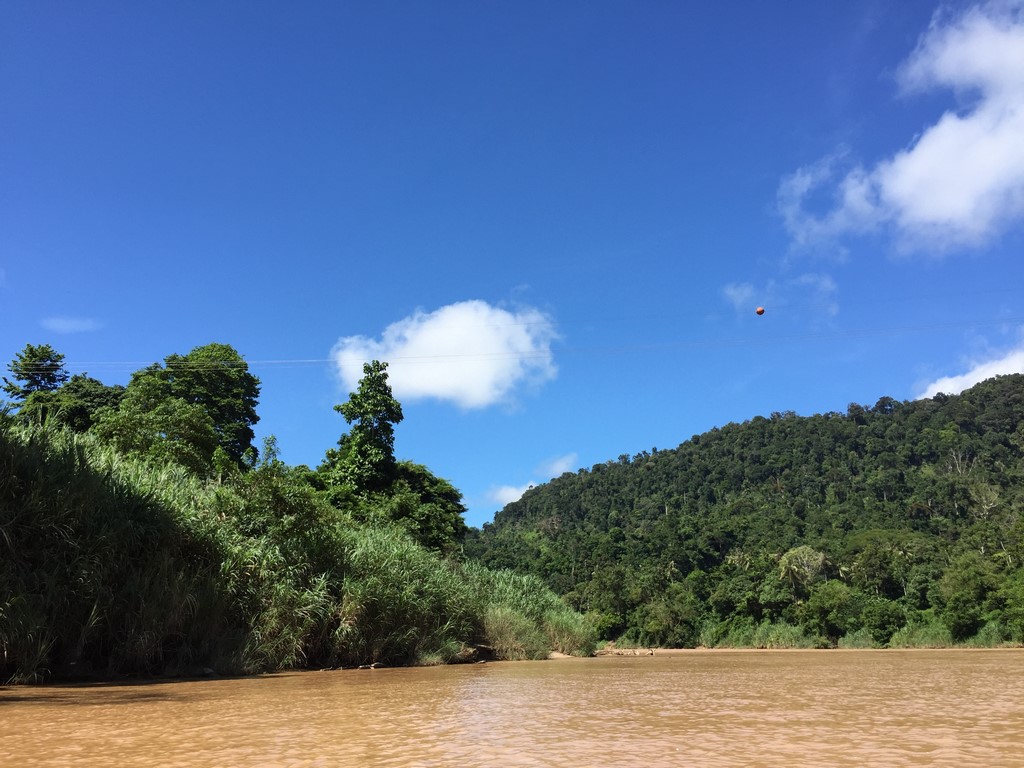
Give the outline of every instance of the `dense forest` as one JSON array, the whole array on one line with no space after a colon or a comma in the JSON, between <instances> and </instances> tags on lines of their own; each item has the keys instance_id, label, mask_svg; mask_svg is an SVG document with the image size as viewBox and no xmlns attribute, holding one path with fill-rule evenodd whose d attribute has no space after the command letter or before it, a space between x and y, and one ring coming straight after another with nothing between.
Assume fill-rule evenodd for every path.
<instances>
[{"instance_id":1,"label":"dense forest","mask_svg":"<svg viewBox=\"0 0 1024 768\"><path fill-rule=\"evenodd\" d=\"M317 468L285 465L272 438L253 446L260 382L230 345L210 344L138 370L126 386L109 386L84 374L70 376L53 347L28 345L8 366L0 428L0 680L108 677L123 674L249 673L283 668L453 662L483 658L540 658L552 650L587 654L599 637L631 646L884 647L1020 644L1024 636L1024 375L996 377L958 395L903 403L883 396L876 404L807 417L781 412L694 436L674 449L628 455L532 488L480 530L465 528L461 493L424 466L394 457L394 427L404 419L381 362L367 363L357 390L335 408L348 426Z\"/></svg>"},{"instance_id":2,"label":"dense forest","mask_svg":"<svg viewBox=\"0 0 1024 768\"><path fill-rule=\"evenodd\" d=\"M404 416L389 387L385 363L367 363L357 391L335 408L349 426L316 469L280 462L273 437L258 451L253 444L260 383L232 347L213 343L138 370L126 386L109 386L84 374L69 376L61 354L48 345L29 345L9 365L3 388L9 403L0 413L0 680L90 679L127 674L168 675L258 672L282 668L454 662L488 658L540 658L551 650L586 654L593 646L593 626L534 576L483 567L460 556L465 527L461 493L423 466L394 458L394 427Z\"/></svg>"},{"instance_id":3,"label":"dense forest","mask_svg":"<svg viewBox=\"0 0 1024 768\"><path fill-rule=\"evenodd\" d=\"M697 434L673 450L653 450L564 475L527 492L467 539L466 552L487 565L537 575L578 609L595 617L601 636L627 643L658 646L859 647L1021 643L1024 639L1024 375L991 378L961 394L903 403L884 396L872 407L851 404L845 412L803 416L781 412Z\"/></svg>"}]
</instances>

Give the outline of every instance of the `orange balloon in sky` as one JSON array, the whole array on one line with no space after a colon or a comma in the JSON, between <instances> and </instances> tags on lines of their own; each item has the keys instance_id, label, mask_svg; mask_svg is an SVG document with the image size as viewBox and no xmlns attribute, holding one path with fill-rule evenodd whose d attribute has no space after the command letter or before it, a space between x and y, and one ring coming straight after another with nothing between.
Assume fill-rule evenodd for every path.
<instances>
[{"instance_id":1,"label":"orange balloon in sky","mask_svg":"<svg viewBox=\"0 0 1024 768\"><path fill-rule=\"evenodd\" d=\"M755 311L757 315L763 315L765 311L765 310L763 306L758 306Z\"/></svg>"}]
</instances>

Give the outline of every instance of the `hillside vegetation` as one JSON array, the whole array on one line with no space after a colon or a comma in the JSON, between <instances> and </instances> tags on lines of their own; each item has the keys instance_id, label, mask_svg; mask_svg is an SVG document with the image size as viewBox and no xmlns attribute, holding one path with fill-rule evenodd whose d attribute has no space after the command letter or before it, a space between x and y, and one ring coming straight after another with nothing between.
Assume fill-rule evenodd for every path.
<instances>
[{"instance_id":1,"label":"hillside vegetation","mask_svg":"<svg viewBox=\"0 0 1024 768\"><path fill-rule=\"evenodd\" d=\"M851 404L846 412L803 417L781 412L696 435L673 450L652 450L562 476L530 490L470 537L466 549L490 567L515 569L538 576L580 610L593 613L604 638L656 646L880 646L1021 643L1024 630L1024 375L1011 375L986 381L961 394L905 403L882 397L872 408Z\"/></svg>"},{"instance_id":2,"label":"hillside vegetation","mask_svg":"<svg viewBox=\"0 0 1024 768\"><path fill-rule=\"evenodd\" d=\"M317 470L284 465L271 438L259 456L252 445L259 382L230 346L210 345L135 373L128 387L108 387L91 378L64 374L60 355L47 346L28 347L11 366L4 390L14 398L14 412L0 412L0 682L145 674L251 673L285 668L455 662L482 658L543 658L552 650L585 654L593 645L593 630L538 578L462 560L462 494L423 466L393 458L391 426L402 418L381 363L368 364L358 391L337 408L351 425Z\"/></svg>"}]
</instances>

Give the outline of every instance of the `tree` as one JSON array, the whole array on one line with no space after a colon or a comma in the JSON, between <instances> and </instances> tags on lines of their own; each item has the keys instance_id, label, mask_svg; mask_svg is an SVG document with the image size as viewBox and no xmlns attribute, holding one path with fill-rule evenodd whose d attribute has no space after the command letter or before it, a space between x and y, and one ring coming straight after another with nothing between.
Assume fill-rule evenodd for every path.
<instances>
[{"instance_id":1,"label":"tree","mask_svg":"<svg viewBox=\"0 0 1024 768\"><path fill-rule=\"evenodd\" d=\"M427 548L447 553L454 551L463 540L468 529L463 518L466 509L462 502L462 494L447 481L434 475L425 466L402 460L395 466L395 480L387 490L386 497L380 505L380 511L386 520L406 529L416 540Z\"/></svg>"},{"instance_id":2,"label":"tree","mask_svg":"<svg viewBox=\"0 0 1024 768\"><path fill-rule=\"evenodd\" d=\"M68 380L69 376L63 365L64 355L56 351L49 344L39 345L28 344L7 367L13 375L13 381L3 376L4 385L3 389L9 396L18 401L24 401L35 392L56 390Z\"/></svg>"},{"instance_id":3,"label":"tree","mask_svg":"<svg viewBox=\"0 0 1024 768\"><path fill-rule=\"evenodd\" d=\"M117 408L104 408L98 413L92 432L121 452L138 454L158 462L174 462L202 475L210 474L214 454L218 447L218 437L211 418L200 405L187 402L180 398L167 396L166 389L157 377L135 374Z\"/></svg>"},{"instance_id":4,"label":"tree","mask_svg":"<svg viewBox=\"0 0 1024 768\"><path fill-rule=\"evenodd\" d=\"M814 587L803 609L803 625L805 629L828 640L834 647L842 636L859 628L863 599L862 594L838 580L830 580Z\"/></svg>"},{"instance_id":5,"label":"tree","mask_svg":"<svg viewBox=\"0 0 1024 768\"><path fill-rule=\"evenodd\" d=\"M396 477L396 464L394 456L394 425L403 421L401 404L393 397L387 374L387 363L373 361L363 365L363 375L356 392L351 393L348 401L334 407L352 427L349 432L339 439L338 448L329 450L321 469L335 481L350 485L358 492L364 494L382 491L389 487Z\"/></svg>"},{"instance_id":6,"label":"tree","mask_svg":"<svg viewBox=\"0 0 1024 768\"><path fill-rule=\"evenodd\" d=\"M152 366L136 374L154 377L166 385L166 395L201 407L211 419L217 438L217 443L232 461L241 464L246 453L254 451L252 426L260 420L256 412L260 388L260 380L250 373L246 362L234 348L228 345L212 343L194 349L185 356L174 354L165 359L165 367Z\"/></svg>"},{"instance_id":7,"label":"tree","mask_svg":"<svg viewBox=\"0 0 1024 768\"><path fill-rule=\"evenodd\" d=\"M95 422L99 411L104 408L117 408L126 389L122 385L108 386L86 374L76 374L57 390L37 390L28 397L19 409L18 415L21 420L36 423L47 422L80 433L88 431Z\"/></svg>"},{"instance_id":8,"label":"tree","mask_svg":"<svg viewBox=\"0 0 1024 768\"><path fill-rule=\"evenodd\" d=\"M796 595L801 598L809 593L812 586L823 577L827 559L824 553L818 551L807 545L801 545L787 551L779 560L779 578L790 585Z\"/></svg>"}]
</instances>

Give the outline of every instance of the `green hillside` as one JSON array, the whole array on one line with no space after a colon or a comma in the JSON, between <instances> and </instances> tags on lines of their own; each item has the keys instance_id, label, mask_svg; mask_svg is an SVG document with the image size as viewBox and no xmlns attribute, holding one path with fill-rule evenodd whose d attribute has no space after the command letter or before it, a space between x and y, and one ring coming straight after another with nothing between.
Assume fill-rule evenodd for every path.
<instances>
[{"instance_id":1,"label":"green hillside","mask_svg":"<svg viewBox=\"0 0 1024 768\"><path fill-rule=\"evenodd\" d=\"M986 381L961 394L905 403L882 397L873 407L851 404L846 412L802 416L781 412L697 434L673 450L653 450L566 474L526 493L468 539L467 551L492 567L511 568L537 575L581 611L594 612L604 637L651 645L943 645L962 641L987 645L1024 640L1024 375L1011 375Z\"/></svg>"},{"instance_id":2,"label":"green hillside","mask_svg":"<svg viewBox=\"0 0 1024 768\"><path fill-rule=\"evenodd\" d=\"M400 404L392 397L384 363L367 364L358 390L337 407L350 426L316 470L280 462L272 437L258 453L252 443L259 383L233 348L215 343L136 372L127 387L108 387L83 375L71 377L63 370L62 356L47 345L28 346L11 365L3 389L14 401L0 410L0 682L106 678L123 675L182 675L261 672L284 668L413 664L546 657L551 650L585 654L593 645L593 628L536 577L485 568L461 558L462 494L422 465L394 459L391 426L402 418Z\"/></svg>"}]
</instances>

